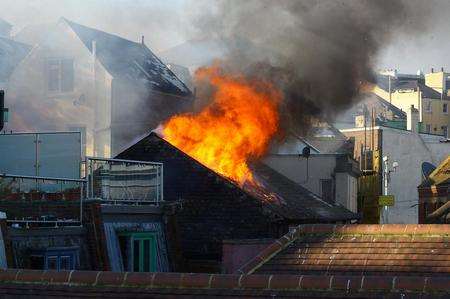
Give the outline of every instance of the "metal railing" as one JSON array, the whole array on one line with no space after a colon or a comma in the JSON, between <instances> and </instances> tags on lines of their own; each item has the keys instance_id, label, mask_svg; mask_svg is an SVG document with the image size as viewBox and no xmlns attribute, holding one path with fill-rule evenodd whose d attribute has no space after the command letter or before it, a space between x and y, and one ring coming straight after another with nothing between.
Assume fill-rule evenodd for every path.
<instances>
[{"instance_id":1,"label":"metal railing","mask_svg":"<svg viewBox=\"0 0 450 299\"><path fill-rule=\"evenodd\" d=\"M114 204L151 204L158 205L163 199L163 164L161 163L139 161L127 160L86 157L86 167L85 165L87 184L86 195L87 199L96 199Z\"/></svg>"},{"instance_id":2,"label":"metal railing","mask_svg":"<svg viewBox=\"0 0 450 299\"><path fill-rule=\"evenodd\" d=\"M45 226L53 227L56 226L82 226L82 213L83 197L86 187L86 180L82 179L76 179L45 177L4 174L0 174L0 205L7 214L8 218L7 222L16 227ZM71 211L68 202L76 202L80 207L75 211ZM61 209L61 204L54 204L52 203L64 202L66 209Z\"/></svg>"}]
</instances>

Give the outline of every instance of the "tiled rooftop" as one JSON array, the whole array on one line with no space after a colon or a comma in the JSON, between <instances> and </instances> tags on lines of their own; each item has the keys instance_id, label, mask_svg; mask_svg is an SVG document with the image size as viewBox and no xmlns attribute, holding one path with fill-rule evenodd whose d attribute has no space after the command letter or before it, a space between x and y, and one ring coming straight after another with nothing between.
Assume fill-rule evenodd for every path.
<instances>
[{"instance_id":1,"label":"tiled rooftop","mask_svg":"<svg viewBox=\"0 0 450 299\"><path fill-rule=\"evenodd\" d=\"M302 275L236 275L214 274L172 273L128 273L93 271L49 271L14 269L0 270L0 296L11 298L18 296L29 297L33 296L74 298L86 297L95 298L103 297L118 298L171 298L175 297L190 298L287 298L391 298L447 298L450 293L450 277L379 276L370 278L362 276Z\"/></svg>"},{"instance_id":2,"label":"tiled rooftop","mask_svg":"<svg viewBox=\"0 0 450 299\"><path fill-rule=\"evenodd\" d=\"M239 270L241 273L276 274L309 274L332 275L383 275L450 276L450 225L321 225L301 225L268 247L249 263Z\"/></svg>"}]
</instances>

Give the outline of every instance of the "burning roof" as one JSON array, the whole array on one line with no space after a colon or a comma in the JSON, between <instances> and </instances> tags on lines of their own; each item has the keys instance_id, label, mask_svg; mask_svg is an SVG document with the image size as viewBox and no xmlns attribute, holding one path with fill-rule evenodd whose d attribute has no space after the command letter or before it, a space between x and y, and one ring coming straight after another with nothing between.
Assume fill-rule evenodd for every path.
<instances>
[{"instance_id":1,"label":"burning roof","mask_svg":"<svg viewBox=\"0 0 450 299\"><path fill-rule=\"evenodd\" d=\"M214 176L216 183L227 185L230 189L229 193L239 197L245 196L261 204L275 215L290 222L330 222L356 220L358 216L341 206L326 202L316 195L280 174L271 168L259 162L249 165L259 184L257 185L246 183L241 185L205 166L165 140L154 132L152 132L117 156L117 158L160 162L164 162L165 196L166 200L176 200L187 196L190 180L199 179L191 177L200 174L192 169L186 169L186 164L205 170L208 176ZM186 163L181 164L180 160ZM205 193L206 198L209 195Z\"/></svg>"},{"instance_id":2,"label":"burning roof","mask_svg":"<svg viewBox=\"0 0 450 299\"><path fill-rule=\"evenodd\" d=\"M133 80L143 80L150 84L152 88L161 92L169 93L184 96L192 94L187 87L177 78L145 44L131 41L118 36L75 23L64 18L62 18L72 29L77 35L88 49L93 53L93 41L96 45L96 55L105 68L115 77Z\"/></svg>"}]
</instances>

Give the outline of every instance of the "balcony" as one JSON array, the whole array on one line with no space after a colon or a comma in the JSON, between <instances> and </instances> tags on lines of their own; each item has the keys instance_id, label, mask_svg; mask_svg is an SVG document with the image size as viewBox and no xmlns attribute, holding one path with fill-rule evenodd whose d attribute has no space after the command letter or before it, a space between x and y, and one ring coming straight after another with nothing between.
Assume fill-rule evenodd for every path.
<instances>
[{"instance_id":1,"label":"balcony","mask_svg":"<svg viewBox=\"0 0 450 299\"><path fill-rule=\"evenodd\" d=\"M8 224L16 228L28 228L37 226L41 227L82 226L82 200L84 191L86 187L86 181L82 179L55 178L47 177L0 174L0 210L6 212Z\"/></svg>"},{"instance_id":2,"label":"balcony","mask_svg":"<svg viewBox=\"0 0 450 299\"><path fill-rule=\"evenodd\" d=\"M87 200L99 200L105 203L117 205L120 204L145 205L159 205L163 200L163 167L162 163L126 160L87 157L85 170L87 182L87 191L86 196Z\"/></svg>"},{"instance_id":3,"label":"balcony","mask_svg":"<svg viewBox=\"0 0 450 299\"><path fill-rule=\"evenodd\" d=\"M131 205L135 206L146 205L158 206L163 200L163 165L159 163L111 159L95 158L87 157L85 164L85 179L56 178L50 177L0 174L0 211L6 212L8 225L17 228L75 226L82 226L83 212L83 205L88 201L98 201L106 205Z\"/></svg>"}]
</instances>

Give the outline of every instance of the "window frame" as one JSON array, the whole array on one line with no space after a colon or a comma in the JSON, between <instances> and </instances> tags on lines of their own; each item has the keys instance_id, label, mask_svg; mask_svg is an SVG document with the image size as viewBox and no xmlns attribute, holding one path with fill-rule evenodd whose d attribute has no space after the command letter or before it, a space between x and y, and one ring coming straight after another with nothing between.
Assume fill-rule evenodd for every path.
<instances>
[{"instance_id":1,"label":"window frame","mask_svg":"<svg viewBox=\"0 0 450 299\"><path fill-rule=\"evenodd\" d=\"M75 62L73 58L63 57L52 57L45 60L45 64L46 76L45 75L47 85L46 89L49 94L53 94L72 93L75 88ZM68 89L63 88L64 86L63 82L68 76L64 74L64 62L66 62L69 61L72 63L66 65L71 65L70 84L70 88ZM52 64L55 68L55 73L57 77L57 81L56 83L57 87L54 89L49 88L52 81L50 78L50 71L53 69L51 68Z\"/></svg>"},{"instance_id":2,"label":"window frame","mask_svg":"<svg viewBox=\"0 0 450 299\"><path fill-rule=\"evenodd\" d=\"M47 248L49 249L37 250L33 250L29 257L43 257L43 270L54 270L58 271L67 270L74 270L78 267L79 255L79 248ZM63 258L69 258L69 269L61 269L61 262ZM56 268L49 268L50 264L53 259L56 263Z\"/></svg>"},{"instance_id":3,"label":"window frame","mask_svg":"<svg viewBox=\"0 0 450 299\"><path fill-rule=\"evenodd\" d=\"M448 113L449 108L448 110L449 106L448 108L448 103L443 103L443 105L442 110L443 114L448 114L449 112ZM444 109L445 106L446 109Z\"/></svg>"},{"instance_id":4,"label":"window frame","mask_svg":"<svg viewBox=\"0 0 450 299\"><path fill-rule=\"evenodd\" d=\"M123 255L126 254L127 265L123 265L125 270L131 272L152 272L156 272L157 268L157 237L156 232L124 232L118 234L118 237L127 237L127 247L130 250L126 252L121 252L122 256L122 261L125 261ZM148 265L145 265L144 260L145 262L146 257L144 253L144 247L145 241L149 241L149 246ZM137 250L138 257L136 262L135 252L135 248ZM135 247L136 241L138 244L139 248ZM131 265L131 269L129 269L128 265ZM135 269L137 264L137 271Z\"/></svg>"}]
</instances>

